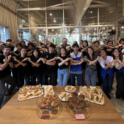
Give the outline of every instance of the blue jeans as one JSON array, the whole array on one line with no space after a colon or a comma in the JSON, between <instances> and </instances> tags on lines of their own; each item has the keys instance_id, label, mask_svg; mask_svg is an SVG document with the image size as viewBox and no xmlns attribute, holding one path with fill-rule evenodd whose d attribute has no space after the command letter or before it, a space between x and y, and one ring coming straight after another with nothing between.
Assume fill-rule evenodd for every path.
<instances>
[{"instance_id":1,"label":"blue jeans","mask_svg":"<svg viewBox=\"0 0 124 124\"><path fill-rule=\"evenodd\" d=\"M73 86L75 86L75 77L77 77L77 80L78 86L83 86L83 78L82 74L71 74L70 77L70 84Z\"/></svg>"},{"instance_id":2,"label":"blue jeans","mask_svg":"<svg viewBox=\"0 0 124 124\"><path fill-rule=\"evenodd\" d=\"M103 77L102 76L103 86L103 90L106 95L109 96L109 94L111 90L113 82L113 78L115 77L110 77L108 73L105 78Z\"/></svg>"},{"instance_id":3,"label":"blue jeans","mask_svg":"<svg viewBox=\"0 0 124 124\"><path fill-rule=\"evenodd\" d=\"M68 68L66 69L58 69L58 86L66 86L69 78L69 69Z\"/></svg>"},{"instance_id":4,"label":"blue jeans","mask_svg":"<svg viewBox=\"0 0 124 124\"><path fill-rule=\"evenodd\" d=\"M87 70L85 72L86 82L87 86L96 86L97 76L97 71L93 71Z\"/></svg>"}]
</instances>

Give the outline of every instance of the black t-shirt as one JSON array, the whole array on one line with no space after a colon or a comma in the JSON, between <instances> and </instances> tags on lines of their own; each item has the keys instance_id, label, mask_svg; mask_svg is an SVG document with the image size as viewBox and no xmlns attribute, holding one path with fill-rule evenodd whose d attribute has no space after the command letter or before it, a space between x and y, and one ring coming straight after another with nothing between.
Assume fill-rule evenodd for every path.
<instances>
[{"instance_id":1,"label":"black t-shirt","mask_svg":"<svg viewBox=\"0 0 124 124\"><path fill-rule=\"evenodd\" d=\"M11 73L9 65L7 65L7 66L4 70L0 71L0 79L6 76L11 74ZM3 59L4 61L5 57L4 55L0 55L0 63L3 64L4 64Z\"/></svg>"},{"instance_id":2,"label":"black t-shirt","mask_svg":"<svg viewBox=\"0 0 124 124\"><path fill-rule=\"evenodd\" d=\"M16 50L17 51L13 51L17 54L21 53L20 52ZM12 53L12 56L16 56L16 55Z\"/></svg>"},{"instance_id":3,"label":"black t-shirt","mask_svg":"<svg viewBox=\"0 0 124 124\"><path fill-rule=\"evenodd\" d=\"M43 66L44 68L43 63L41 60L38 64L40 64L40 66L38 67L34 66L34 68L32 65L32 74L39 74L43 72ZM39 59L40 57L35 58L37 57L32 56L31 60L36 63Z\"/></svg>"},{"instance_id":4,"label":"black t-shirt","mask_svg":"<svg viewBox=\"0 0 124 124\"><path fill-rule=\"evenodd\" d=\"M109 49L105 47L104 49L106 50L106 51L108 56L112 56L112 50L114 49L112 49L109 51L107 51Z\"/></svg>"},{"instance_id":5,"label":"black t-shirt","mask_svg":"<svg viewBox=\"0 0 124 124\"><path fill-rule=\"evenodd\" d=\"M56 64L55 66L47 65L46 63L45 67L45 71L50 73L51 72L56 72ZM45 56L46 59L49 60L54 58L56 56L54 55L56 54L52 53L53 54L47 53Z\"/></svg>"},{"instance_id":6,"label":"black t-shirt","mask_svg":"<svg viewBox=\"0 0 124 124\"><path fill-rule=\"evenodd\" d=\"M21 53L20 52L16 50L15 53L17 54Z\"/></svg>"},{"instance_id":7,"label":"black t-shirt","mask_svg":"<svg viewBox=\"0 0 124 124\"><path fill-rule=\"evenodd\" d=\"M69 61L67 61L68 63L68 65L63 64L62 66L58 66L59 69L65 69L69 67ZM67 58L69 58L69 56L60 56L62 55L58 56L64 60ZM62 62L60 59L58 60L57 61L58 64Z\"/></svg>"},{"instance_id":8,"label":"black t-shirt","mask_svg":"<svg viewBox=\"0 0 124 124\"><path fill-rule=\"evenodd\" d=\"M0 50L0 55L3 55L3 51Z\"/></svg>"},{"instance_id":9,"label":"black t-shirt","mask_svg":"<svg viewBox=\"0 0 124 124\"><path fill-rule=\"evenodd\" d=\"M31 66L30 62L29 61L25 61L22 63L26 63L26 66L24 68L21 64L17 69L17 72L21 75L29 74L29 66ZM26 56L22 58L21 55L17 57L17 58L20 62L24 59L29 57ZM15 64L18 64L18 62L15 62Z\"/></svg>"}]
</instances>

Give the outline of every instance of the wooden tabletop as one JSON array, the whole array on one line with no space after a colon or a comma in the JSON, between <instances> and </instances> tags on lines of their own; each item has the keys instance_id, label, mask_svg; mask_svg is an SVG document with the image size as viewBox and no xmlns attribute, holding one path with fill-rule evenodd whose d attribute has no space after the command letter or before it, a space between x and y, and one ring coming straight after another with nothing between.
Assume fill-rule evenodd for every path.
<instances>
[{"instance_id":1,"label":"wooden tabletop","mask_svg":"<svg viewBox=\"0 0 124 124\"><path fill-rule=\"evenodd\" d=\"M16 93L11 99L0 111L0 124L78 124L100 124L124 124L124 121L120 115L114 107L108 98L104 95L105 99L105 105L103 105L103 106L92 103L91 102L89 107L92 109L92 113L90 117L84 120L77 120L69 115L66 110L66 103L64 102L62 102L63 107L63 111L62 112L56 119L50 120L44 120L39 118L36 113L37 106L36 103L36 99L38 98L19 102L17 99L18 95L18 93ZM60 86L56 86L55 88L54 86L54 91L58 93L59 93L66 90L64 90L65 87ZM79 91L79 87L77 85L76 89L77 93Z\"/></svg>"}]
</instances>

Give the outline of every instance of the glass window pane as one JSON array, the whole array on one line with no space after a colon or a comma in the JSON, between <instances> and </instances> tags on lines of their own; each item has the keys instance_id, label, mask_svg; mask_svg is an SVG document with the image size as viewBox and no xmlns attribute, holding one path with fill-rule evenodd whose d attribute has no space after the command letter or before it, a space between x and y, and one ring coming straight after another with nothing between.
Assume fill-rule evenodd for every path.
<instances>
[{"instance_id":1,"label":"glass window pane","mask_svg":"<svg viewBox=\"0 0 124 124\"><path fill-rule=\"evenodd\" d=\"M63 29L49 29L48 32L49 36L48 34L48 40L52 41L54 44L58 45L62 44L63 34Z\"/></svg>"},{"instance_id":2,"label":"glass window pane","mask_svg":"<svg viewBox=\"0 0 124 124\"><path fill-rule=\"evenodd\" d=\"M74 41L77 41L79 45L80 39L80 29L78 28L70 28L72 29L67 28L66 30L65 28L65 38L67 38L68 42L68 44L72 45Z\"/></svg>"}]
</instances>

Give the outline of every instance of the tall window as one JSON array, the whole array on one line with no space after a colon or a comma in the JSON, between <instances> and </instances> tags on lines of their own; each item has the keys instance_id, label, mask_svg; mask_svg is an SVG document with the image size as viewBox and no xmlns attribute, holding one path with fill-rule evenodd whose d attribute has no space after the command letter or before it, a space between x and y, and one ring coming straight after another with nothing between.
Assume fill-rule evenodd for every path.
<instances>
[{"instance_id":1,"label":"tall window","mask_svg":"<svg viewBox=\"0 0 124 124\"><path fill-rule=\"evenodd\" d=\"M9 29L9 27L1 26L0 24L0 41L5 42L6 42L6 40L10 38Z\"/></svg>"}]
</instances>

